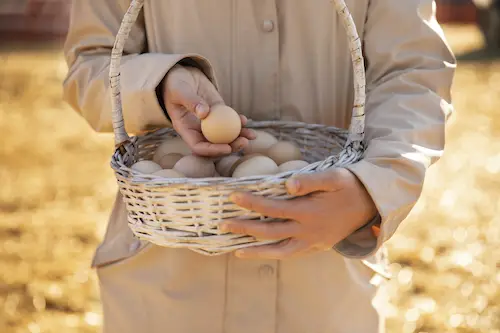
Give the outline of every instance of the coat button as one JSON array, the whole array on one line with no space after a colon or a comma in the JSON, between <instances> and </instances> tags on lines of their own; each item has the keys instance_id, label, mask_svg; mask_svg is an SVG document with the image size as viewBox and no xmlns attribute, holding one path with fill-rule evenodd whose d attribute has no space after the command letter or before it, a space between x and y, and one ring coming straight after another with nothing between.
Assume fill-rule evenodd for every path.
<instances>
[{"instance_id":1,"label":"coat button","mask_svg":"<svg viewBox=\"0 0 500 333\"><path fill-rule=\"evenodd\" d=\"M268 32L272 32L274 29L274 22L271 20L264 20L262 24L262 27L263 31Z\"/></svg>"},{"instance_id":2,"label":"coat button","mask_svg":"<svg viewBox=\"0 0 500 333\"><path fill-rule=\"evenodd\" d=\"M274 269L272 266L268 265L263 265L259 268L259 272L260 276L265 277L269 277L273 275L274 273Z\"/></svg>"},{"instance_id":3,"label":"coat button","mask_svg":"<svg viewBox=\"0 0 500 333\"><path fill-rule=\"evenodd\" d=\"M139 240L135 240L131 245L130 243L129 250L130 252L134 252L138 250L141 245L141 242Z\"/></svg>"}]
</instances>

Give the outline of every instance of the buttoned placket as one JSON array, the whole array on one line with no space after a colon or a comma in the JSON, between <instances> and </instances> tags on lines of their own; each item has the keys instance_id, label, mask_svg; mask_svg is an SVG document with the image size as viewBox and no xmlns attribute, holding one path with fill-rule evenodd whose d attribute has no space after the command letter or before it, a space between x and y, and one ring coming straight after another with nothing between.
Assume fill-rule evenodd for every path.
<instances>
[{"instance_id":1,"label":"buttoned placket","mask_svg":"<svg viewBox=\"0 0 500 333\"><path fill-rule=\"evenodd\" d=\"M234 0L233 41L233 78L233 100L236 104L245 105L249 102L252 107L249 114L252 119L279 119L279 42L278 19L275 0L245 1ZM240 259L230 254L227 264L226 285L226 298L224 328L224 333L272 333L276 332L277 318L278 274L278 260L256 260ZM247 96L248 92L239 90L240 79L237 70L247 71L255 82L243 84L251 85L255 96ZM243 98L247 103L241 103ZM248 51L252 52L250 58Z\"/></svg>"},{"instance_id":2,"label":"buttoned placket","mask_svg":"<svg viewBox=\"0 0 500 333\"><path fill-rule=\"evenodd\" d=\"M279 70L280 66L279 26L276 0L244 1L232 0L233 11L231 51L232 55L231 68L231 102L235 108L245 110L249 117L256 120L280 120L280 110Z\"/></svg>"}]
</instances>

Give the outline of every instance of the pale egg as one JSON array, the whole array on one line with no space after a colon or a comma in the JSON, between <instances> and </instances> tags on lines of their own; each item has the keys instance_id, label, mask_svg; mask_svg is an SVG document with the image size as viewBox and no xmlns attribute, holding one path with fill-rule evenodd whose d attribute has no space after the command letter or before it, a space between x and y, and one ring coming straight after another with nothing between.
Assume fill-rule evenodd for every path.
<instances>
[{"instance_id":1,"label":"pale egg","mask_svg":"<svg viewBox=\"0 0 500 333\"><path fill-rule=\"evenodd\" d=\"M214 163L210 159L192 155L190 155L182 158L176 163L173 169L183 174L189 178L202 178L213 177L216 171Z\"/></svg>"},{"instance_id":2,"label":"pale egg","mask_svg":"<svg viewBox=\"0 0 500 333\"><path fill-rule=\"evenodd\" d=\"M168 154L179 154L184 156L191 155L192 152L188 145L179 137L170 138L161 143L156 150L152 160L159 164L161 159Z\"/></svg>"},{"instance_id":3,"label":"pale egg","mask_svg":"<svg viewBox=\"0 0 500 333\"><path fill-rule=\"evenodd\" d=\"M132 165L131 168L132 170L145 174L151 174L157 171L162 170L162 167L156 163L152 161L146 160L142 160Z\"/></svg>"},{"instance_id":4,"label":"pale egg","mask_svg":"<svg viewBox=\"0 0 500 333\"><path fill-rule=\"evenodd\" d=\"M246 155L237 160L231 167L229 171L229 175L232 176L235 170L239 165L248 160L254 157L259 156L265 156L259 153L255 153L253 154Z\"/></svg>"},{"instance_id":5,"label":"pale egg","mask_svg":"<svg viewBox=\"0 0 500 333\"><path fill-rule=\"evenodd\" d=\"M221 158L216 164L216 170L221 176L226 177L230 177L231 175L230 171L232 167L240 158L239 156L235 155L231 155Z\"/></svg>"},{"instance_id":6,"label":"pale egg","mask_svg":"<svg viewBox=\"0 0 500 333\"><path fill-rule=\"evenodd\" d=\"M246 177L253 176L270 175L278 173L278 166L273 160L268 157L264 156L256 156L247 160L242 163L234 170L233 177L236 178Z\"/></svg>"},{"instance_id":7,"label":"pale egg","mask_svg":"<svg viewBox=\"0 0 500 333\"><path fill-rule=\"evenodd\" d=\"M183 157L183 155L178 153L171 153L164 155L160 158L158 158L155 162L159 164L163 169L172 169L175 164Z\"/></svg>"},{"instance_id":8,"label":"pale egg","mask_svg":"<svg viewBox=\"0 0 500 333\"><path fill-rule=\"evenodd\" d=\"M159 176L165 178L185 178L185 175L175 170L171 169L162 169L164 170L160 170L153 173L153 175Z\"/></svg>"},{"instance_id":9,"label":"pale egg","mask_svg":"<svg viewBox=\"0 0 500 333\"><path fill-rule=\"evenodd\" d=\"M276 164L280 165L286 162L296 160L302 160L302 155L300 150L294 143L286 141L281 141L271 146L265 154L276 162Z\"/></svg>"},{"instance_id":10,"label":"pale egg","mask_svg":"<svg viewBox=\"0 0 500 333\"><path fill-rule=\"evenodd\" d=\"M279 165L279 173L284 172L299 170L309 165L309 163L305 161L299 160L292 160Z\"/></svg>"},{"instance_id":11,"label":"pale egg","mask_svg":"<svg viewBox=\"0 0 500 333\"><path fill-rule=\"evenodd\" d=\"M260 130L254 130L256 137L254 140L249 140L249 144L243 150L244 154L248 155L249 154L258 153L265 154L270 147L279 141L272 135L264 131Z\"/></svg>"}]
</instances>

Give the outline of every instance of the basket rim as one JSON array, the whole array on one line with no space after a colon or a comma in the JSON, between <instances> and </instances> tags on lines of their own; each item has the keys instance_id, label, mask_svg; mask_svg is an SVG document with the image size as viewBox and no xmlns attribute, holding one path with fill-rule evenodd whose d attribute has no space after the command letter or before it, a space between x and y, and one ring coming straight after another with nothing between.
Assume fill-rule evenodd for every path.
<instances>
[{"instance_id":1,"label":"basket rim","mask_svg":"<svg viewBox=\"0 0 500 333\"><path fill-rule=\"evenodd\" d=\"M338 153L331 155L319 161L314 162L300 169L283 172L276 174L252 176L235 178L231 177L183 178L166 178L158 175L146 174L133 170L125 164L122 158L122 151L132 151L136 150L139 139L160 135L164 132L173 131L178 135L172 128L161 128L142 135L131 136L129 141L123 144L123 146L116 148L111 160L111 166L118 180L126 182L131 185L138 185L145 186L149 188L159 188L167 186L171 188L182 187L190 188L194 187L199 188L214 188L238 186L244 183L248 183L255 187L259 187L267 185L281 185L285 183L288 178L296 175L314 173L319 168L339 158L344 154L362 154L357 150L347 151L341 148ZM313 124L295 121L252 121L247 122L247 128L283 128L298 129L302 128L311 130L318 129L326 129L337 133L342 140L347 140L348 130L332 126L320 124ZM336 167L332 165L321 170L321 171Z\"/></svg>"},{"instance_id":2,"label":"basket rim","mask_svg":"<svg viewBox=\"0 0 500 333\"><path fill-rule=\"evenodd\" d=\"M250 183L254 186L258 187L266 185L277 185L284 184L289 177L301 174L307 174L314 173L316 168L325 161L316 162L298 170L289 171L276 174L244 177L237 178L229 177L221 177L191 178L186 177L180 178L166 178L161 176L141 173L131 169L125 165L122 161L115 159L115 155L113 155L113 160L120 168L113 167L117 180L125 181L131 185L138 185L145 186L149 188L159 188L167 186L170 188L179 187L214 188L218 188L226 186L236 186L244 182ZM125 177L117 172L118 170L127 175ZM331 168L335 168L333 165Z\"/></svg>"}]
</instances>

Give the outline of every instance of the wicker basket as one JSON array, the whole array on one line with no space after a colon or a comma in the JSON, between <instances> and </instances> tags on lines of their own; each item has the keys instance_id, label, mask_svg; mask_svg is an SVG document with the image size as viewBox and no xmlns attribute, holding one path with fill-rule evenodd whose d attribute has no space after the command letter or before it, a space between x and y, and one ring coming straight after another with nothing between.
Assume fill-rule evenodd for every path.
<instances>
[{"instance_id":1,"label":"wicker basket","mask_svg":"<svg viewBox=\"0 0 500 333\"><path fill-rule=\"evenodd\" d=\"M315 172L337 167L342 167L357 162L363 155L365 84L365 72L360 40L353 20L343 0L334 0L335 9L342 21L348 36L353 65L355 94L351 125L348 131L323 125L277 121L249 122L247 127L264 130L283 140L293 141L299 146L307 161L311 164L301 170L268 176L258 176L241 178L177 179L168 179L157 176L142 174L130 169L131 164L143 159L151 159L157 146L163 141L178 136L173 129L163 129L141 136L129 137L125 130L120 93L120 63L124 46L131 29L144 3L144 0L132 0L118 33L112 53L110 71L110 80L112 95L113 124L115 137L116 150L112 157L111 165L115 173L128 213L128 224L135 236L160 246L187 248L206 255L216 255L251 246L275 243L276 241L257 240L253 237L221 232L218 227L220 222L229 218L260 219L263 223L275 220L238 207L228 200L228 196L237 189L276 199L291 199L285 188L285 181L295 174Z\"/></svg>"}]
</instances>

